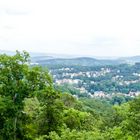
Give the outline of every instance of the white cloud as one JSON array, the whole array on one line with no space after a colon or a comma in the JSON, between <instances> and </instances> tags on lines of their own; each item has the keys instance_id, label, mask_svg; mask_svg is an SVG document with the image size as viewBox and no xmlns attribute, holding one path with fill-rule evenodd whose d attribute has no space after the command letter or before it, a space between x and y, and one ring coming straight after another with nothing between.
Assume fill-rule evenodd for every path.
<instances>
[{"instance_id":1,"label":"white cloud","mask_svg":"<svg viewBox=\"0 0 140 140\"><path fill-rule=\"evenodd\" d=\"M39 0L41 1L35 0L5 0L0 2L0 20L1 18L0 27L0 49L11 50L19 49L20 50L24 49L26 50L33 51L58 53L73 54L107 56L132 55L136 55L140 54L139 39L140 41L140 24L139 15L140 11L139 7L140 3L139 0L85 0Z\"/></svg>"}]
</instances>

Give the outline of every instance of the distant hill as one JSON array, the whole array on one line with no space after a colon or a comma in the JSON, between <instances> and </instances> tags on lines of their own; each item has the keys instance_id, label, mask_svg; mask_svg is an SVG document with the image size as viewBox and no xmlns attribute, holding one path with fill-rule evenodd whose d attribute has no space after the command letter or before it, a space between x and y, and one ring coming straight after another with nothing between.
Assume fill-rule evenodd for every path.
<instances>
[{"instance_id":1,"label":"distant hill","mask_svg":"<svg viewBox=\"0 0 140 140\"><path fill-rule=\"evenodd\" d=\"M77 58L69 58L71 59L65 58L59 58L49 59L43 60L39 59L35 62L41 65L76 65L87 66L91 66L106 65L116 65L121 63L120 61L116 60L99 60L94 58L86 57L81 57Z\"/></svg>"},{"instance_id":2,"label":"distant hill","mask_svg":"<svg viewBox=\"0 0 140 140\"><path fill-rule=\"evenodd\" d=\"M31 61L34 62L46 61L50 59L54 59L54 57L50 56L33 56L32 58L31 56Z\"/></svg>"},{"instance_id":3,"label":"distant hill","mask_svg":"<svg viewBox=\"0 0 140 140\"><path fill-rule=\"evenodd\" d=\"M130 57L123 57L118 60L125 62L126 63L133 64L139 62L140 62L140 56L134 56Z\"/></svg>"},{"instance_id":4,"label":"distant hill","mask_svg":"<svg viewBox=\"0 0 140 140\"><path fill-rule=\"evenodd\" d=\"M116 65L124 63L134 64L135 63L140 62L140 56L124 57L114 59L110 59L104 58L104 59L88 57L79 57L71 56L63 54L62 55L60 54L52 54L40 53L30 52L31 60L34 63L41 65L76 65L89 66L112 65ZM11 51L0 50L0 54L4 54L4 53L9 55L13 55L16 53Z\"/></svg>"}]
</instances>

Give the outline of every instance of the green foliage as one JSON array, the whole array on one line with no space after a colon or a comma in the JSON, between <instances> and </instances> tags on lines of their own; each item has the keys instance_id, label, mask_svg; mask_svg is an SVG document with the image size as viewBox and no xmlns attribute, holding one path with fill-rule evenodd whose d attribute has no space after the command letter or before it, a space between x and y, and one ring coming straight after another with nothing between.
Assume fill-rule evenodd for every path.
<instances>
[{"instance_id":1,"label":"green foliage","mask_svg":"<svg viewBox=\"0 0 140 140\"><path fill-rule=\"evenodd\" d=\"M83 112L76 110L72 108L71 109L65 110L64 111L64 122L69 129L70 127L71 131L72 129L81 130L88 130L86 131L90 130L93 130L94 128L94 118L91 116L92 115L86 112Z\"/></svg>"},{"instance_id":2,"label":"green foliage","mask_svg":"<svg viewBox=\"0 0 140 140\"><path fill-rule=\"evenodd\" d=\"M60 136L55 132L51 132L48 137L52 140L104 140L103 138L98 131L94 132L90 131L78 131L74 130L70 131L70 129L67 129L62 131Z\"/></svg>"},{"instance_id":3,"label":"green foliage","mask_svg":"<svg viewBox=\"0 0 140 140\"><path fill-rule=\"evenodd\" d=\"M124 96L113 96L111 104L109 100L100 99L78 98L66 93L60 93L58 89L53 87L53 83L51 77L48 72L45 68L37 67L31 67L29 60L29 54L25 52L21 53L17 52L15 56L0 55L0 140L138 140L140 137L140 97L126 103ZM68 91L75 93L74 89L68 87ZM125 72L129 73L129 71L121 69L125 75ZM66 86L63 88L67 88Z\"/></svg>"},{"instance_id":4,"label":"green foliage","mask_svg":"<svg viewBox=\"0 0 140 140\"><path fill-rule=\"evenodd\" d=\"M40 92L46 88L50 87L52 83L52 81L50 77L46 71L43 71L41 67L32 67L34 68L29 67L29 54L25 52L21 53L17 51L16 55L12 56L8 56L4 54L0 56L0 108L1 112L0 113L0 117L1 123L0 132L2 139L16 139L17 137L22 140L25 136L24 131L24 124L26 124L26 120L27 114L23 113L24 105L24 99L27 98L35 96L40 93Z\"/></svg>"}]
</instances>

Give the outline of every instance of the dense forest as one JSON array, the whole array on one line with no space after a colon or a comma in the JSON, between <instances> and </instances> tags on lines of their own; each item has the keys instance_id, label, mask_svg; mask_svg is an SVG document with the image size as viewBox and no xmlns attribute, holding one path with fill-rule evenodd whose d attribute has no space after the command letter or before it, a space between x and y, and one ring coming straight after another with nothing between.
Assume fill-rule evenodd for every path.
<instances>
[{"instance_id":1,"label":"dense forest","mask_svg":"<svg viewBox=\"0 0 140 140\"><path fill-rule=\"evenodd\" d=\"M61 93L61 91L54 86L52 77L49 73L47 69L40 66L30 66L30 58L28 52L18 52L13 56L9 56L5 54L0 55L0 140L139 140L140 136L140 98L138 97L131 100L127 102L116 105L112 104L106 100L102 99L88 98L85 97L77 98L68 93Z\"/></svg>"}]
</instances>

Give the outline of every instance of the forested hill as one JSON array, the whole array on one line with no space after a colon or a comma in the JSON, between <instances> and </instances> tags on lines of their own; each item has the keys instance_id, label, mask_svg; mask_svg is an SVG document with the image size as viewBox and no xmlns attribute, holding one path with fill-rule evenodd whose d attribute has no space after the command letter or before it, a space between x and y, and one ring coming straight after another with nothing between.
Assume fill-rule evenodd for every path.
<instances>
[{"instance_id":1,"label":"forested hill","mask_svg":"<svg viewBox=\"0 0 140 140\"><path fill-rule=\"evenodd\" d=\"M130 57L127 57L119 58L120 61L124 61L124 62L132 64L135 63L140 62L140 56L134 56Z\"/></svg>"},{"instance_id":2,"label":"forested hill","mask_svg":"<svg viewBox=\"0 0 140 140\"><path fill-rule=\"evenodd\" d=\"M40 65L44 66L44 65L48 66L46 65L63 65L68 66L72 65L72 66L76 65L85 66L97 66L112 65L116 65L128 63L126 64L132 64L139 63L140 61L140 56L126 57L115 59L98 59L90 57L77 57L67 58L48 55L47 56L43 56L31 57L32 62L37 63Z\"/></svg>"},{"instance_id":3,"label":"forested hill","mask_svg":"<svg viewBox=\"0 0 140 140\"><path fill-rule=\"evenodd\" d=\"M49 59L39 59L35 61L37 63L41 65L69 65L67 66L73 65L88 66L93 66L108 65L116 65L122 63L122 61L116 60L99 60L94 58L86 57L80 57L78 58L70 58L72 59L64 58L57 58L51 59L53 58ZM34 61L34 58L33 59Z\"/></svg>"},{"instance_id":4,"label":"forested hill","mask_svg":"<svg viewBox=\"0 0 140 140\"><path fill-rule=\"evenodd\" d=\"M56 54L52 54L40 53L30 52L31 60L32 62L43 66L46 65L73 65L90 66L94 66L111 65L115 65L127 63L129 64L133 64L139 62L140 62L140 56L124 57L117 58L113 59L109 59L107 58L101 59L94 57L81 57L69 56L61 54L60 55ZM0 50L0 54L16 55L15 54L15 52L9 51Z\"/></svg>"}]
</instances>

